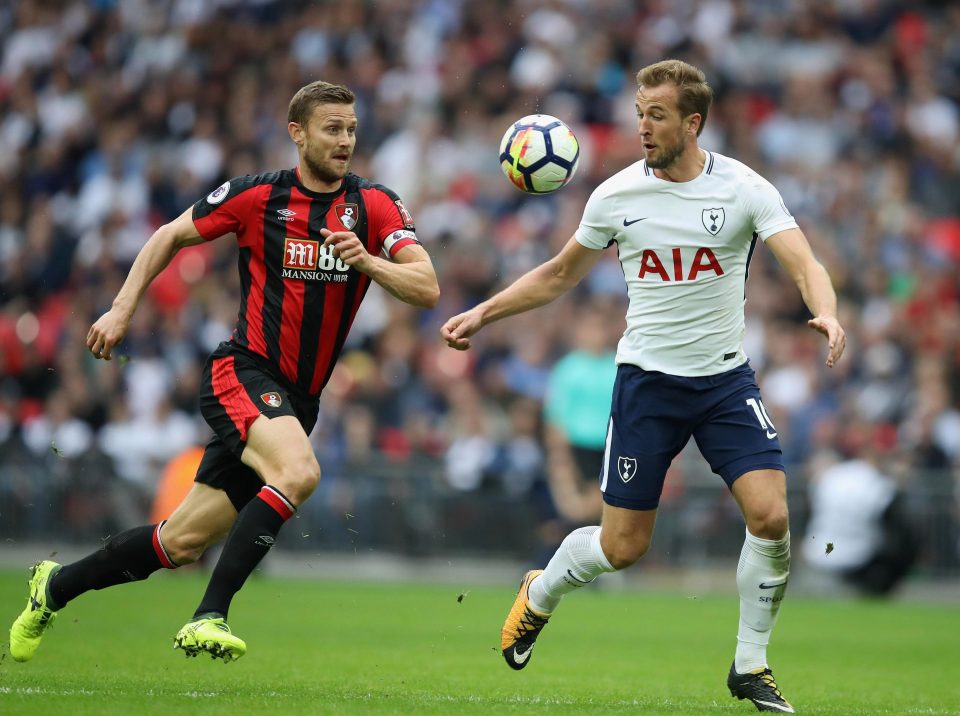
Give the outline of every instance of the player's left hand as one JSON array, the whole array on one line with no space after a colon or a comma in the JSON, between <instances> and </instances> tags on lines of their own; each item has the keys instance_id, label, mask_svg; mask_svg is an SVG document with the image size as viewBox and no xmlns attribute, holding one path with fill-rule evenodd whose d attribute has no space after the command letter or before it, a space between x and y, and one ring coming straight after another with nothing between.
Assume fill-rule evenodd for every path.
<instances>
[{"instance_id":1,"label":"player's left hand","mask_svg":"<svg viewBox=\"0 0 960 716\"><path fill-rule=\"evenodd\" d=\"M363 243L355 233L349 231L333 232L323 227L320 232L324 240L324 246L332 246L334 256L339 258L348 265L362 272L367 273L373 261L372 257L367 251Z\"/></svg>"},{"instance_id":2,"label":"player's left hand","mask_svg":"<svg viewBox=\"0 0 960 716\"><path fill-rule=\"evenodd\" d=\"M843 329L836 318L832 316L818 316L808 321L808 326L819 332L825 336L828 342L828 353L826 361L826 365L832 368L843 354L845 346L845 333Z\"/></svg>"}]
</instances>

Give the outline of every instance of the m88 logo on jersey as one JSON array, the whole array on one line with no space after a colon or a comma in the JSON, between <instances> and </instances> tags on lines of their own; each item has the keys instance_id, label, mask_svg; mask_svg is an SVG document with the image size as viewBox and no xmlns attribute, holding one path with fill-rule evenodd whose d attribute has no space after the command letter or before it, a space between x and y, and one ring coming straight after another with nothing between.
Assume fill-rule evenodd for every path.
<instances>
[{"instance_id":1,"label":"m88 logo on jersey","mask_svg":"<svg viewBox=\"0 0 960 716\"><path fill-rule=\"evenodd\" d=\"M285 237L283 268L282 274L284 278L307 280L322 280L340 282L346 281L346 274L350 267L339 258L333 255L333 247L323 245L316 240Z\"/></svg>"}]
</instances>

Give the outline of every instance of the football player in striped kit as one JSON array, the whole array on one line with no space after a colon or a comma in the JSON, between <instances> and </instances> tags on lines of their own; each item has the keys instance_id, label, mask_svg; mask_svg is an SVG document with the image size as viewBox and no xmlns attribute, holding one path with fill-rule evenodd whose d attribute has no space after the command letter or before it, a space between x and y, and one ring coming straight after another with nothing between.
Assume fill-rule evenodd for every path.
<instances>
[{"instance_id":1,"label":"football player in striped kit","mask_svg":"<svg viewBox=\"0 0 960 716\"><path fill-rule=\"evenodd\" d=\"M215 350L205 365L199 407L215 435L205 449L193 488L166 521L131 529L109 539L100 550L67 566L46 559L34 564L27 606L10 629L10 652L17 662L31 659L58 611L84 592L144 579L160 568L171 569L196 561L209 546L227 538L198 609L176 636L174 646L193 656L203 652L230 662L246 653L246 645L225 622L232 598L273 544L281 527L316 488L321 472L308 437L317 419L319 395L330 377L353 320L371 282L376 282L399 300L420 307L435 307L440 291L430 258L418 241L412 217L393 191L348 172L358 128L353 93L346 87L318 81L301 88L289 102L288 132L298 151L299 165L293 169L230 179L152 235L136 259L110 310L92 325L86 343L95 358L107 360L124 337L137 304L149 285L180 249L227 235L236 236L241 293L237 324L232 336Z\"/></svg>"}]
</instances>

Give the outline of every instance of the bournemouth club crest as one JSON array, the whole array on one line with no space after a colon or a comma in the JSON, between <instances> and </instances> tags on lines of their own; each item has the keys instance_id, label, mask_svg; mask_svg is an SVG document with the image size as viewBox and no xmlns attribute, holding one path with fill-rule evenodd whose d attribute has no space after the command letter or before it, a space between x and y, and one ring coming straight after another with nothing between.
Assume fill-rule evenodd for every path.
<instances>
[{"instance_id":1,"label":"bournemouth club crest","mask_svg":"<svg viewBox=\"0 0 960 716\"><path fill-rule=\"evenodd\" d=\"M624 483L628 483L635 475L637 471L637 462L636 458L630 457L621 457L618 458L618 471L621 479Z\"/></svg>"},{"instance_id":2,"label":"bournemouth club crest","mask_svg":"<svg viewBox=\"0 0 960 716\"><path fill-rule=\"evenodd\" d=\"M348 231L353 229L356 225L358 221L358 205L351 203L335 205L335 212L337 217L340 222Z\"/></svg>"},{"instance_id":3,"label":"bournemouth club crest","mask_svg":"<svg viewBox=\"0 0 960 716\"><path fill-rule=\"evenodd\" d=\"M282 404L282 399L279 393L273 391L262 394L260 397L263 402L273 408L279 408Z\"/></svg>"},{"instance_id":4,"label":"bournemouth club crest","mask_svg":"<svg viewBox=\"0 0 960 716\"><path fill-rule=\"evenodd\" d=\"M712 235L717 235L723 226L725 218L725 213L723 208L711 208L702 210L702 222L707 231Z\"/></svg>"}]
</instances>

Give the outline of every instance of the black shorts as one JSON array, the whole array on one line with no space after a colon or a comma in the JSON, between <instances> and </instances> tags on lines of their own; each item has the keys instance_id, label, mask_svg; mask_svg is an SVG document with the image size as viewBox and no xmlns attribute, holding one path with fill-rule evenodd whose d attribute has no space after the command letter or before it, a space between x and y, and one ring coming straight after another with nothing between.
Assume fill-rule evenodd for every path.
<instances>
[{"instance_id":1,"label":"black shorts","mask_svg":"<svg viewBox=\"0 0 960 716\"><path fill-rule=\"evenodd\" d=\"M318 398L308 398L287 388L254 358L222 343L206 362L203 372L200 399L200 412L215 434L206 447L194 481L224 490L238 511L258 493L265 483L253 469L240 462L250 426L261 414L271 418L286 415L296 417L307 434L311 432L317 420L319 408Z\"/></svg>"}]
</instances>

